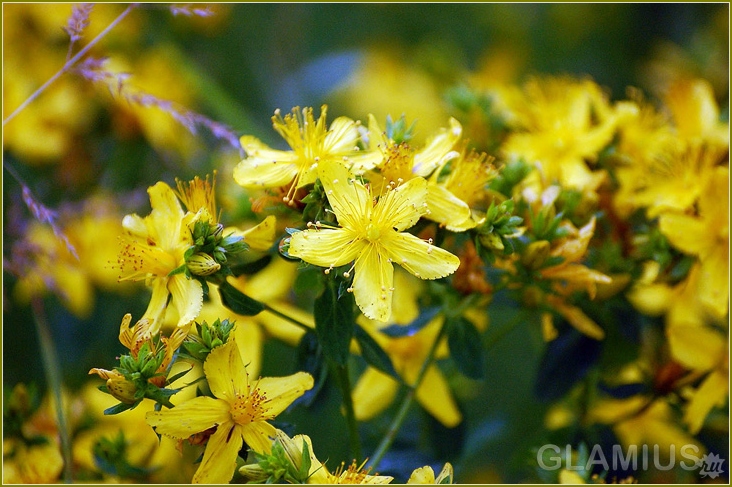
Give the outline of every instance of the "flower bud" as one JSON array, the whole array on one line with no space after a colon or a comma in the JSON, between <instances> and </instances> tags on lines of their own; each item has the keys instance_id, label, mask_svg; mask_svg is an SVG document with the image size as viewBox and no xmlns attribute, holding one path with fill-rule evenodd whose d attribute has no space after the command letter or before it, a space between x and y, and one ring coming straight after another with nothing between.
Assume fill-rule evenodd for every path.
<instances>
[{"instance_id":1,"label":"flower bud","mask_svg":"<svg viewBox=\"0 0 732 487\"><path fill-rule=\"evenodd\" d=\"M205 253L196 253L188 259L186 263L189 270L193 275L206 276L213 274L219 270L222 266L213 258Z\"/></svg>"},{"instance_id":2,"label":"flower bud","mask_svg":"<svg viewBox=\"0 0 732 487\"><path fill-rule=\"evenodd\" d=\"M521 259L523 265L528 268L534 270L539 269L544 263L549 255L550 249L550 243L545 240L541 240L532 243L528 246Z\"/></svg>"}]
</instances>

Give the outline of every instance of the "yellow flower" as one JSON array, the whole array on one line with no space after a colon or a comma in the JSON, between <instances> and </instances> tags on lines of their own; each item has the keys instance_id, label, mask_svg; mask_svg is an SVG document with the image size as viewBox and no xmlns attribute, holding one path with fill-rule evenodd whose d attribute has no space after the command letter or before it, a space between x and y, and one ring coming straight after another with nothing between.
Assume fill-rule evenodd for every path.
<instances>
[{"instance_id":1,"label":"yellow flower","mask_svg":"<svg viewBox=\"0 0 732 487\"><path fill-rule=\"evenodd\" d=\"M121 272L120 280L145 280L152 288L152 298L142 319L150 320L153 335L159 330L169 299L178 312L178 327L185 326L195 319L201 308L203 301L203 290L199 281L188 278L183 272L170 276L169 273L185 263L184 253L193 243L187 220L191 219L191 214L186 217L174 192L166 183L159 182L148 189L152 208L151 214L143 219L136 214L126 215L122 222L126 232L120 239L122 248L117 261Z\"/></svg>"},{"instance_id":2,"label":"yellow flower","mask_svg":"<svg viewBox=\"0 0 732 487\"><path fill-rule=\"evenodd\" d=\"M441 169L436 170L430 178L428 201L430 212L427 218L440 222L444 222L447 229L455 232L464 231L474 227L484 220L485 216L473 209L478 202L485 202L487 196L486 188L490 181L498 174L492 163L493 158L484 153L468 152L464 147L459 156L449 161L451 170L444 180L440 180ZM463 206L469 207L468 217L461 222L457 222L457 215L464 215ZM461 203L455 204L455 199Z\"/></svg>"},{"instance_id":3,"label":"yellow flower","mask_svg":"<svg viewBox=\"0 0 732 487\"><path fill-rule=\"evenodd\" d=\"M704 79L691 79L681 78L673 83L669 88L665 97L665 104L670 109L679 136L692 143L705 142L715 147L728 148L730 133L728 124L720 121L719 108L715 100L711 84Z\"/></svg>"},{"instance_id":4,"label":"yellow flower","mask_svg":"<svg viewBox=\"0 0 732 487\"><path fill-rule=\"evenodd\" d=\"M48 439L48 443L43 443L28 445L24 441L12 438L3 439L3 484L47 484L59 482L64 463L59 446L53 439Z\"/></svg>"},{"instance_id":5,"label":"yellow flower","mask_svg":"<svg viewBox=\"0 0 732 487\"><path fill-rule=\"evenodd\" d=\"M599 153L611 140L615 131L617 115L608 103L607 97L595 83L589 80L574 80L562 77L533 78L524 86L524 98L513 107L517 120L517 128L504 143L502 151L508 158L522 158L537 167L537 174L548 184L559 182L563 187L580 190L595 189L604 177L604 171L592 171L587 164L596 160Z\"/></svg>"},{"instance_id":6,"label":"yellow flower","mask_svg":"<svg viewBox=\"0 0 732 487\"><path fill-rule=\"evenodd\" d=\"M729 394L729 357L727 349L728 338L710 327L692 324L688 325L667 326L666 332L672 356L684 366L696 372L706 374L705 378L697 388L691 392L683 420L688 425L691 435L699 432L707 416L713 407L724 404Z\"/></svg>"},{"instance_id":7,"label":"yellow flower","mask_svg":"<svg viewBox=\"0 0 732 487\"><path fill-rule=\"evenodd\" d=\"M456 256L404 231L414 225L426 211L427 183L423 178L415 178L400 186L389 185L375 204L371 188L354 179L346 168L338 164L319 168L318 172L330 203L341 227L323 228L316 223L314 228L295 233L291 238L289 253L309 263L330 269L347 264L355 259L353 267L355 271L352 287L356 302L363 314L372 319L386 321L391 313L393 286L393 262L398 264L414 275L422 279L438 279L453 273L461 263Z\"/></svg>"},{"instance_id":8,"label":"yellow flower","mask_svg":"<svg viewBox=\"0 0 732 487\"><path fill-rule=\"evenodd\" d=\"M385 120L388 115L394 117L406 112L419 122L419 126L427 133L438 129L447 115L442 89L433 75L411 56L404 56L397 53L391 44L388 49L374 48L366 49L348 79L333 94L336 98L339 106L346 107L348 113L357 114L359 117L371 112L380 120Z\"/></svg>"},{"instance_id":9,"label":"yellow flower","mask_svg":"<svg viewBox=\"0 0 732 487\"><path fill-rule=\"evenodd\" d=\"M717 149L708 146L683 144L675 140L649 162L641 162L619 168L616 173L620 188L615 197L617 205L626 212L636 208L645 208L648 218L654 218L665 212L672 211L684 211L692 207L702 192L704 183L713 167L727 156L727 150Z\"/></svg>"},{"instance_id":10,"label":"yellow flower","mask_svg":"<svg viewBox=\"0 0 732 487\"><path fill-rule=\"evenodd\" d=\"M669 240L672 245L685 253L697 256L701 265L699 287L700 298L717 317L721 318L727 314L729 306L729 202L728 196L729 186L729 171L727 167L719 166L709 174L698 201L699 216L676 213L664 213L659 220L659 229Z\"/></svg>"},{"instance_id":11,"label":"yellow flower","mask_svg":"<svg viewBox=\"0 0 732 487\"><path fill-rule=\"evenodd\" d=\"M439 475L436 477L433 469L429 466L425 466L414 470L408 479L407 484L453 484L453 466L448 461L444 466Z\"/></svg>"},{"instance_id":12,"label":"yellow flower","mask_svg":"<svg viewBox=\"0 0 732 487\"><path fill-rule=\"evenodd\" d=\"M28 302L31 297L50 291L57 294L65 306L77 316L87 319L93 310L95 286L111 291L119 291L116 272L107 264L116 259L116 239L122 229L118 212L112 199L102 195L95 195L85 202L81 211L77 212L61 225L61 230L77 255L72 254L66 242L56 234L50 226L35 220L30 223L22 240L14 244L11 256L11 263L17 266L14 270L18 276L18 281L13 291L14 297L21 302Z\"/></svg>"},{"instance_id":13,"label":"yellow flower","mask_svg":"<svg viewBox=\"0 0 732 487\"><path fill-rule=\"evenodd\" d=\"M262 378L251 384L235 340L229 340L226 344L215 348L206 359L204 370L210 389L214 397L202 396L191 399L169 410L148 413L146 417L147 423L155 428L158 433L175 438L184 439L212 428L217 428L209 439L200 465L193 479L193 483L229 483L234 473L237 455L244 442L254 451L269 453L276 430L269 422L283 411L296 399L313 386L313 379L309 374L300 372L287 377L275 378Z\"/></svg>"},{"instance_id":14,"label":"yellow flower","mask_svg":"<svg viewBox=\"0 0 732 487\"><path fill-rule=\"evenodd\" d=\"M246 188L271 188L291 185L283 200L286 204L292 201L296 189L315 182L317 178L316 168L336 164L355 164L366 167L371 167L379 161L381 156L378 152L360 152L357 146L360 136L357 122L345 117L340 117L334 120L329 129L326 128L326 118L327 106L323 105L317 122L314 118L312 108L304 108L301 113L297 107L283 119L278 109L272 119L274 128L291 147L292 151L283 151L270 148L252 136L243 136L240 143L249 156L240 162L234 169L234 178L238 184Z\"/></svg>"},{"instance_id":15,"label":"yellow flower","mask_svg":"<svg viewBox=\"0 0 732 487\"><path fill-rule=\"evenodd\" d=\"M557 265L543 268L538 272L542 279L552 280L552 289L558 294L545 296L546 302L566 319L574 327L582 333L592 338L599 340L603 339L605 335L603 330L578 307L568 304L564 298L579 290L585 290L591 299L595 298L598 283L607 284L613 281L609 276L578 263L586 254L589 242L594 234L595 218L593 217L587 224L578 230L568 222L563 225L570 230L569 236L563 239L547 254L552 257L562 257L563 261ZM550 338L554 336L553 326L549 319L549 315L545 315L543 322L545 337Z\"/></svg>"},{"instance_id":16,"label":"yellow flower","mask_svg":"<svg viewBox=\"0 0 732 487\"><path fill-rule=\"evenodd\" d=\"M596 403L592 408L588 416L588 421L612 425L615 433L623 445L658 445L661 452L669 452L673 447L677 452L685 445L695 445L702 454L706 450L697 442L674 420L672 408L666 400L662 398L653 400L643 396L634 396L627 399L604 399Z\"/></svg>"},{"instance_id":17,"label":"yellow flower","mask_svg":"<svg viewBox=\"0 0 732 487\"><path fill-rule=\"evenodd\" d=\"M709 307L702 302L702 293L701 264L697 262L693 265L685 279L672 287L662 282L654 282L657 278L659 267L658 263L652 262L645 265L644 275L628 294L629 301L642 312L653 316L665 314L666 335L670 352L673 359L692 371L693 376L706 376L696 389L688 391L688 401L683 419L692 434L696 434L701 428L706 417L713 407L726 399L729 393L729 383L728 379L729 361L727 346L728 340L708 325L709 319Z\"/></svg>"},{"instance_id":18,"label":"yellow flower","mask_svg":"<svg viewBox=\"0 0 732 487\"><path fill-rule=\"evenodd\" d=\"M448 162L459 157L459 153L453 149L462 135L462 125L452 117L449 121L450 127L441 129L426 142L425 146L418 150L406 142L396 143L388 138L374 117L369 115L369 147L383 153L383 159L377 171L371 171L367 174L377 193L382 191L385 186L402 183L418 177L427 178L432 175L428 181L427 194L427 211L423 217L444 225L449 229L457 231L464 230L465 222L470 220L471 210L467 203L451 192L445 184L438 184L439 174ZM358 174L369 168L354 165L353 170Z\"/></svg>"}]
</instances>

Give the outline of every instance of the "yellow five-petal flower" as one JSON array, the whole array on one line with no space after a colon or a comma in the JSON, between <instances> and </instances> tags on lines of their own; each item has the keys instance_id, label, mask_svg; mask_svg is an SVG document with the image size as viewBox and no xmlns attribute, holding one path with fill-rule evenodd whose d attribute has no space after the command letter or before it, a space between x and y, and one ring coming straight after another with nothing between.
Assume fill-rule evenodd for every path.
<instances>
[{"instance_id":1,"label":"yellow five-petal flower","mask_svg":"<svg viewBox=\"0 0 732 487\"><path fill-rule=\"evenodd\" d=\"M369 168L381 160L381 154L375 151L359 152L357 145L360 138L358 123L346 117L338 117L327 129L326 120L327 106L322 106L319 118L315 121L312 108L306 108L299 112L299 108L294 108L292 114L288 114L283 118L278 109L272 119L274 128L291 147L292 151L283 151L270 148L254 137L244 135L241 139L241 144L249 156L240 162L234 169L234 178L238 184L246 188L269 188L291 185L284 199L285 203L290 202L297 188L313 183L317 179L316 168L320 165L346 162Z\"/></svg>"},{"instance_id":2,"label":"yellow five-petal flower","mask_svg":"<svg viewBox=\"0 0 732 487\"><path fill-rule=\"evenodd\" d=\"M393 287L393 261L417 277L424 279L438 279L453 273L460 264L459 259L451 253L404 231L414 225L426 211L427 181L419 176L399 186L388 185L376 204L370 188L353 178L345 167L337 165L318 168L318 173L341 228L322 228L318 225L313 228L292 235L289 251L291 255L311 264L331 269L354 261L355 276L351 288L357 304L366 317L384 322L391 314Z\"/></svg>"},{"instance_id":3,"label":"yellow five-petal flower","mask_svg":"<svg viewBox=\"0 0 732 487\"><path fill-rule=\"evenodd\" d=\"M239 349L233 339L216 348L209 354L203 368L211 391L215 397L202 396L194 398L166 411L149 412L146 417L147 423L155 427L158 433L175 438L182 439L215 427L215 431L209 439L202 461L193 479L193 483L228 483L233 476L236 465L236 459L244 440L251 449L260 453L270 453L272 440L276 433L275 428L267 422L281 413L296 399L313 386L313 378L309 374L301 372L285 377L259 379L256 383L250 383Z\"/></svg>"},{"instance_id":4,"label":"yellow five-petal flower","mask_svg":"<svg viewBox=\"0 0 732 487\"><path fill-rule=\"evenodd\" d=\"M150 333L154 334L158 332L168 304L169 297L172 296L171 304L178 310L178 327L186 326L197 317L203 302L203 290L200 282L180 273L171 276L170 273L185 262L184 253L194 243L186 222L187 218L173 190L163 182L159 182L148 189L152 209L151 214L143 218L135 214L125 216L122 223L126 233L120 238L121 249L118 259L121 280L145 280L152 288L152 297L147 309L142 318L151 321Z\"/></svg>"}]
</instances>

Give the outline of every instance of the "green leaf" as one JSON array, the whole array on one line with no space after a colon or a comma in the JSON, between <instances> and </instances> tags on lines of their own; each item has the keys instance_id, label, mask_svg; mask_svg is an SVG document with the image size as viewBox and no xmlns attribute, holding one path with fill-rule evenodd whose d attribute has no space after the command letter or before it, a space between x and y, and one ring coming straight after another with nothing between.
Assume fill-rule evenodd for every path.
<instances>
[{"instance_id":1,"label":"green leaf","mask_svg":"<svg viewBox=\"0 0 732 487\"><path fill-rule=\"evenodd\" d=\"M360 326L356 324L354 335L361 349L361 354L368 364L390 375L399 380L401 380L395 370L390 358L378 343Z\"/></svg>"},{"instance_id":2,"label":"green leaf","mask_svg":"<svg viewBox=\"0 0 732 487\"><path fill-rule=\"evenodd\" d=\"M238 276L243 274L248 275L252 275L260 271L266 267L272 260L272 255L268 254L261 258L250 262L235 265L230 267L233 275Z\"/></svg>"},{"instance_id":3,"label":"green leaf","mask_svg":"<svg viewBox=\"0 0 732 487\"><path fill-rule=\"evenodd\" d=\"M105 415L113 415L118 414L127 410L134 408L140 402L136 402L132 404L119 403L104 410L103 413Z\"/></svg>"},{"instance_id":4,"label":"green leaf","mask_svg":"<svg viewBox=\"0 0 732 487\"><path fill-rule=\"evenodd\" d=\"M328 374L328 368L325 364L322 348L319 343L318 338L313 331L308 331L303 335L297 348L297 369L311 374L314 379L314 386L301 397L298 402L306 407L311 405L317 397L324 385Z\"/></svg>"},{"instance_id":5,"label":"green leaf","mask_svg":"<svg viewBox=\"0 0 732 487\"><path fill-rule=\"evenodd\" d=\"M320 297L315 300L314 307L315 329L325 356L341 366L345 366L349 353L349 349L354 327L354 299L352 293L346 293L339 298L336 281L330 278Z\"/></svg>"},{"instance_id":6,"label":"green leaf","mask_svg":"<svg viewBox=\"0 0 732 487\"><path fill-rule=\"evenodd\" d=\"M244 294L226 281L223 281L219 287L219 291L223 305L240 315L247 316L252 316L256 315L265 309L263 304Z\"/></svg>"},{"instance_id":7,"label":"green leaf","mask_svg":"<svg viewBox=\"0 0 732 487\"><path fill-rule=\"evenodd\" d=\"M447 337L450 354L459 371L468 377L474 379L482 379L484 376L484 366L485 360L481 334L471 322L463 317L458 317L448 322L448 330Z\"/></svg>"},{"instance_id":8,"label":"green leaf","mask_svg":"<svg viewBox=\"0 0 732 487\"><path fill-rule=\"evenodd\" d=\"M299 480L303 483L306 483L310 469L311 465L311 461L308 443L303 439L301 463L300 471L298 472L299 476Z\"/></svg>"}]
</instances>

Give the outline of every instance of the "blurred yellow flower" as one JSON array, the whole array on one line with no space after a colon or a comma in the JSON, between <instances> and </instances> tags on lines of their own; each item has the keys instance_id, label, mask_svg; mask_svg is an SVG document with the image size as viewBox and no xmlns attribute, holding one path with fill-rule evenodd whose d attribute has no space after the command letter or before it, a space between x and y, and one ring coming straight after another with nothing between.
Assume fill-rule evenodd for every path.
<instances>
[{"instance_id":1,"label":"blurred yellow flower","mask_svg":"<svg viewBox=\"0 0 732 487\"><path fill-rule=\"evenodd\" d=\"M60 449L57 443L51 440L46 443L42 443L27 445L24 441L17 439L3 439L3 484L48 484L55 483L59 480L64 464Z\"/></svg>"},{"instance_id":2,"label":"blurred yellow flower","mask_svg":"<svg viewBox=\"0 0 732 487\"><path fill-rule=\"evenodd\" d=\"M600 151L610 143L615 132L618 115L610 105L607 97L595 83L589 80L575 80L564 77L532 78L524 87L524 97L511 107L516 117L515 130L504 143L502 151L506 158L520 158L537 168L536 174L543 182L543 187L557 182L565 188L580 190L595 190L606 176L603 170L593 171L589 165L596 160Z\"/></svg>"},{"instance_id":3,"label":"blurred yellow flower","mask_svg":"<svg viewBox=\"0 0 732 487\"><path fill-rule=\"evenodd\" d=\"M699 212L698 216L667 212L660 216L659 223L660 231L667 237L672 245L685 253L697 256L701 265L699 287L700 298L718 318L725 317L729 308L729 168L721 166L709 172L701 191L698 203Z\"/></svg>"},{"instance_id":4,"label":"blurred yellow flower","mask_svg":"<svg viewBox=\"0 0 732 487\"><path fill-rule=\"evenodd\" d=\"M261 378L252 384L235 341L230 339L227 343L215 348L208 356L204 365L204 372L213 396L200 396L184 402L169 410L147 413L146 418L148 424L154 427L159 434L181 439L215 428L215 432L210 436L200 465L193 479L193 483L228 483L234 474L237 456L244 442L253 450L262 453L269 453L276 430L268 422L285 410L292 402L313 386L313 379L309 374L300 372L287 377L273 378Z\"/></svg>"},{"instance_id":5,"label":"blurred yellow flower","mask_svg":"<svg viewBox=\"0 0 732 487\"><path fill-rule=\"evenodd\" d=\"M35 221L30 222L22 240L13 245L12 264L17 267L18 280L13 290L13 297L26 304L32 297L51 292L57 294L65 306L78 317L86 318L93 312L96 287L109 291L119 291L116 272L108 264L116 259L115 240L122 230L119 211L112 199L104 195L90 197L76 214L70 217L62 214L61 232L68 240L68 244L48 225ZM69 244L74 249L75 256L69 248Z\"/></svg>"},{"instance_id":6,"label":"blurred yellow flower","mask_svg":"<svg viewBox=\"0 0 732 487\"><path fill-rule=\"evenodd\" d=\"M402 114L408 114L419 122L420 131L416 134L415 142L422 143L428 135L439 129L449 115L445 109L440 86L436 82L426 71L403 61L393 52L393 45L388 49L374 49L367 51L352 74L334 94L340 105L347 107L348 112L357 118L365 118L367 114L373 114L379 120L384 120L390 115L394 120Z\"/></svg>"},{"instance_id":7,"label":"blurred yellow flower","mask_svg":"<svg viewBox=\"0 0 732 487\"><path fill-rule=\"evenodd\" d=\"M713 147L728 149L730 135L729 124L720 121L720 112L710 83L702 79L695 79L681 78L672 83L665 94L664 100L671 113L678 136L693 144L706 143Z\"/></svg>"},{"instance_id":8,"label":"blurred yellow flower","mask_svg":"<svg viewBox=\"0 0 732 487\"><path fill-rule=\"evenodd\" d=\"M575 328L582 333L597 340L603 339L605 335L604 331L578 307L569 304L566 300L575 291L586 291L591 300L595 298L598 284L608 284L613 281L609 276L579 263L586 255L589 243L594 233L596 218L592 217L586 225L577 230L570 222L563 223L564 228L568 229L568 236L556 243L548 254L549 257L560 257L564 260L557 265L545 267L539 270L539 277L552 281L552 289L556 294L547 294L545 298L546 302L568 321ZM549 338L554 336L553 327L549 319L549 315L545 315L543 323L545 336Z\"/></svg>"},{"instance_id":9,"label":"blurred yellow flower","mask_svg":"<svg viewBox=\"0 0 732 487\"><path fill-rule=\"evenodd\" d=\"M390 357L395 370L407 385L414 386L421 368L443 325L444 317L440 315L414 334L402 337L390 337L378 331L384 324L361 319L358 321ZM368 421L386 409L396 398L400 384L395 378L372 367L367 367L354 386L353 393L354 412L358 420ZM427 412L447 427L454 427L462 421L462 415L454 399L446 378L437 364L433 363L428 366L421 383L416 390L415 399ZM417 298L423 287L402 272L398 272L395 277L397 284L394 297L395 305L388 323L402 325L406 325L416 319L419 313ZM434 358L440 360L450 354L444 337L437 347Z\"/></svg>"},{"instance_id":10,"label":"blurred yellow flower","mask_svg":"<svg viewBox=\"0 0 732 487\"><path fill-rule=\"evenodd\" d=\"M686 445L693 445L697 447L701 455L706 449L688 433L674 419L672 407L665 398L655 399L643 396L634 396L627 399L602 399L592 406L587 417L588 421L611 425L615 433L624 446L658 445L660 452L667 453L674 448L677 452Z\"/></svg>"}]
</instances>

